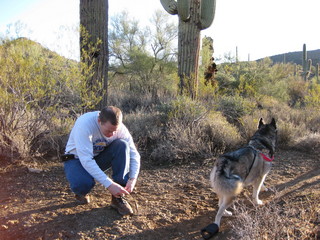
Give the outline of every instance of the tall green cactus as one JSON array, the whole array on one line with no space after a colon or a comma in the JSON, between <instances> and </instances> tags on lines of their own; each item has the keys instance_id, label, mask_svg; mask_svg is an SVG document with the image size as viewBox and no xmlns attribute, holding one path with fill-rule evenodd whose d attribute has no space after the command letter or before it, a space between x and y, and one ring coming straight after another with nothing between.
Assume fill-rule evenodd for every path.
<instances>
[{"instance_id":1,"label":"tall green cactus","mask_svg":"<svg viewBox=\"0 0 320 240\"><path fill-rule=\"evenodd\" d=\"M160 0L162 5L166 11L170 14L179 16L178 50L178 72L180 79L180 94L189 94L193 99L196 98L198 86L198 67L200 43L200 31L209 27L212 23L214 18L216 2L215 0Z\"/></svg>"},{"instance_id":2,"label":"tall green cactus","mask_svg":"<svg viewBox=\"0 0 320 240\"><path fill-rule=\"evenodd\" d=\"M311 59L307 59L307 57L306 44L303 44L303 49L302 66L303 70L302 71L302 76L305 81L307 80L311 72L312 62L312 60Z\"/></svg>"},{"instance_id":3,"label":"tall green cactus","mask_svg":"<svg viewBox=\"0 0 320 240\"><path fill-rule=\"evenodd\" d=\"M318 63L317 62L316 69L316 75L317 83L319 83L320 84L319 78L320 70L320 64Z\"/></svg>"}]
</instances>

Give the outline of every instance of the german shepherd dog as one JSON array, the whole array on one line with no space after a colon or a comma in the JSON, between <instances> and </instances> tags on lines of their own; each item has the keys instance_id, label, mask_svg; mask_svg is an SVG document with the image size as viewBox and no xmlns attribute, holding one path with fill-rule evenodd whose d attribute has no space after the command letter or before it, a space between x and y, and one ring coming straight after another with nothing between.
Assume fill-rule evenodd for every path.
<instances>
[{"instance_id":1,"label":"german shepherd dog","mask_svg":"<svg viewBox=\"0 0 320 240\"><path fill-rule=\"evenodd\" d=\"M273 158L274 158L275 147L277 139L277 129L274 117L269 124L265 124L261 118L258 125L258 129L251 138L246 146L235 151L224 154L217 159L210 175L210 182L214 192L218 195L219 201L219 208L213 223L201 230L201 233L204 239L209 239L215 234L219 232L220 222L223 215L229 216L233 214L226 210L231 204L236 196L240 194L244 187L251 185L253 186L253 199L255 204L261 205L263 203L259 198L259 194L260 190L268 190L264 187L263 183L267 175L271 168Z\"/></svg>"}]
</instances>

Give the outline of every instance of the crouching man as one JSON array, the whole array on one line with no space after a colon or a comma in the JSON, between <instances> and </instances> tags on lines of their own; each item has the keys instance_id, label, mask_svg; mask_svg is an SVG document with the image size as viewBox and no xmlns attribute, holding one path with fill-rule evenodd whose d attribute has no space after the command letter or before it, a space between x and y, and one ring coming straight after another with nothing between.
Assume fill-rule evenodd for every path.
<instances>
[{"instance_id":1,"label":"crouching man","mask_svg":"<svg viewBox=\"0 0 320 240\"><path fill-rule=\"evenodd\" d=\"M64 168L67 180L69 181L71 190L75 193L75 197L78 202L85 204L90 202L90 197L88 194L95 185L95 180L99 182L108 189L112 196L111 207L115 208L121 215L132 215L133 211L129 203L125 200L124 196L130 194L134 189L140 169L140 155L135 146L131 135L126 127L122 122L122 113L120 109L112 106L108 106L99 111L89 112L84 114L77 119L72 129L66 146L65 153L62 157L64 161ZM104 171L110 168L112 169L112 179L107 176Z\"/></svg>"}]
</instances>

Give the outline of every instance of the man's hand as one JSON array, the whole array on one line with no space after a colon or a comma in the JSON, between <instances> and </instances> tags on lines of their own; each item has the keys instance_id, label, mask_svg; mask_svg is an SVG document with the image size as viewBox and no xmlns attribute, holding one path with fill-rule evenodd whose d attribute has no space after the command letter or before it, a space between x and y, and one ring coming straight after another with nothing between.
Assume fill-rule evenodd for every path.
<instances>
[{"instance_id":1,"label":"man's hand","mask_svg":"<svg viewBox=\"0 0 320 240\"><path fill-rule=\"evenodd\" d=\"M130 193L132 192L136 184L136 181L138 181L134 178L130 178L127 183L125 187L126 190Z\"/></svg>"},{"instance_id":2,"label":"man's hand","mask_svg":"<svg viewBox=\"0 0 320 240\"><path fill-rule=\"evenodd\" d=\"M127 195L130 193L127 190L120 185L114 182L108 187L108 189L113 196L118 197L118 198L124 196L122 195Z\"/></svg>"}]
</instances>

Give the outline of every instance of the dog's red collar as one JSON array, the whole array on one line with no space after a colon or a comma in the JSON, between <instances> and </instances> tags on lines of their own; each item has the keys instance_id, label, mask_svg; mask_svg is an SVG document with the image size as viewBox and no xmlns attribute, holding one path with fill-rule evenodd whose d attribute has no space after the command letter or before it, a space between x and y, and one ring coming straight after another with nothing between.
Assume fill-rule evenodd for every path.
<instances>
[{"instance_id":1,"label":"dog's red collar","mask_svg":"<svg viewBox=\"0 0 320 240\"><path fill-rule=\"evenodd\" d=\"M262 156L265 161L272 162L274 160L274 156L271 157L273 158L270 158L264 154L262 153L259 154Z\"/></svg>"}]
</instances>

